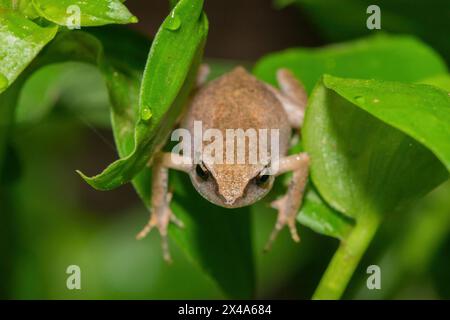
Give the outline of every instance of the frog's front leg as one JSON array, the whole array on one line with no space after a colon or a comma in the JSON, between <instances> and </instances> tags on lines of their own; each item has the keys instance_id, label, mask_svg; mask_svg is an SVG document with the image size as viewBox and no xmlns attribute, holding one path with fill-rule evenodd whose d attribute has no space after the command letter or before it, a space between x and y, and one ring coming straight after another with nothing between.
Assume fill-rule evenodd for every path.
<instances>
[{"instance_id":1,"label":"frog's front leg","mask_svg":"<svg viewBox=\"0 0 450 320\"><path fill-rule=\"evenodd\" d=\"M309 169L309 156L305 152L280 159L278 169L275 173L276 176L292 171L293 173L287 192L284 196L271 203L272 207L278 210L278 215L276 224L271 234L268 242L265 248L266 251L270 249L273 242L276 238L280 230L286 225L289 227L292 239L296 242L300 242L296 227L296 218L302 203L302 200L307 180Z\"/></svg>"},{"instance_id":2,"label":"frog's front leg","mask_svg":"<svg viewBox=\"0 0 450 320\"><path fill-rule=\"evenodd\" d=\"M150 220L140 233L136 237L138 240L143 238L155 227L158 229L161 236L162 249L164 258L167 262L171 261L168 244L168 226L171 221L180 227L184 227L182 223L173 213L170 208L170 203L172 196L171 192L168 191L168 172L169 168L187 172L190 167L187 163L186 159L181 159L180 155L169 153L158 153L154 158L152 164L152 181L151 204L151 213Z\"/></svg>"}]
</instances>

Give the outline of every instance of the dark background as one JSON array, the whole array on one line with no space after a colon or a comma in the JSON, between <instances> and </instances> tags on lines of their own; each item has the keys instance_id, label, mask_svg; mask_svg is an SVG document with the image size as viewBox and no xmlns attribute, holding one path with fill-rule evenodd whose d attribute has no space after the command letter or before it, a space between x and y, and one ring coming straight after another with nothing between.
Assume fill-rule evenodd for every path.
<instances>
[{"instance_id":1,"label":"dark background","mask_svg":"<svg viewBox=\"0 0 450 320\"><path fill-rule=\"evenodd\" d=\"M255 61L269 52L277 51L295 46L317 46L323 43L306 15L297 8L292 6L279 10L275 10L271 0L207 0L205 5L210 24L208 39L205 55L209 58ZM140 1L127 1L127 5L140 21L134 28L149 35L154 35L169 10L168 1L164 0ZM292 32L298 29L302 32Z\"/></svg>"}]
</instances>

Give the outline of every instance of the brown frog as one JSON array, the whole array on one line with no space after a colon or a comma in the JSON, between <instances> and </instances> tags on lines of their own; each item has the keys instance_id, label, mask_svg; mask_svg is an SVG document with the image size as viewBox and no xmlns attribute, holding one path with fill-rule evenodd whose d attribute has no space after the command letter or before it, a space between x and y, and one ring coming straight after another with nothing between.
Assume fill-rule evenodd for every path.
<instances>
[{"instance_id":1,"label":"brown frog","mask_svg":"<svg viewBox=\"0 0 450 320\"><path fill-rule=\"evenodd\" d=\"M209 68L202 66L199 72L198 88L187 106L187 110L180 122L182 128L194 133L194 123L201 121L203 129L214 129L226 136L228 129L269 129L277 129L278 135L276 157L258 159L256 162L232 163L225 161L212 161L210 157L203 157L201 148L196 162L191 156L160 152L152 161L152 183L151 216L149 222L136 238L142 239L153 227L157 227L162 237L163 252L165 260L170 261L167 237L168 223L173 222L182 228L183 224L175 217L170 208L171 194L168 190L168 169L176 169L188 173L195 188L205 199L217 205L229 208L235 208L250 205L261 199L271 190L275 177L290 171L293 173L287 192L284 196L272 203L272 207L278 210L277 222L267 244L266 249L270 248L278 233L286 224L289 228L293 240L298 242L299 238L296 228L296 217L300 208L308 174L309 158L306 152L288 156L288 148L294 131L300 129L303 121L307 98L303 85L286 69L281 69L276 73L280 90L258 80L241 67L237 68L215 80L205 84ZM250 143L244 145L245 151L254 152L259 149ZM275 166L269 159L277 159Z\"/></svg>"}]
</instances>

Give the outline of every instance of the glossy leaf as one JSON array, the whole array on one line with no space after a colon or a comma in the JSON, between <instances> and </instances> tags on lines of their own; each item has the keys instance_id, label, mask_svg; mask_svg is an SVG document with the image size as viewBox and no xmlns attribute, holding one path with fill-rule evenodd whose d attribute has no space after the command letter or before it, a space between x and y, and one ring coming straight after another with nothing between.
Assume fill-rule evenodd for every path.
<instances>
[{"instance_id":1,"label":"glossy leaf","mask_svg":"<svg viewBox=\"0 0 450 320\"><path fill-rule=\"evenodd\" d=\"M343 216L328 206L313 189L309 189L306 193L297 219L299 223L308 227L318 233L342 240L346 238L353 226L353 221Z\"/></svg>"},{"instance_id":2,"label":"glossy leaf","mask_svg":"<svg viewBox=\"0 0 450 320\"><path fill-rule=\"evenodd\" d=\"M0 9L0 93L7 89L32 61L47 43L53 39L58 29L56 26L45 27L41 27L18 13L6 10Z\"/></svg>"},{"instance_id":3,"label":"glossy leaf","mask_svg":"<svg viewBox=\"0 0 450 320\"><path fill-rule=\"evenodd\" d=\"M415 127L418 118L412 117L419 104L424 103L418 110L427 110L430 114L437 108L441 114L448 110L448 100L442 96L445 92L430 86L371 80L354 80L325 76L313 91L307 111L303 133L305 149L311 156L311 177L322 197L335 209L356 219L356 225L336 252L316 291L314 299L335 299L341 296L356 266L372 239L384 215L388 214L401 204L418 198L424 195L448 178L448 172L445 167L431 151L409 135ZM430 137L429 133L420 136L423 132L418 130L413 133L422 142ZM438 127L431 137L442 139L442 128ZM433 140L433 149L442 145L442 141ZM401 131L383 121L384 119L406 132ZM381 113L372 106L385 111L380 118ZM432 127L428 127L429 132L434 132Z\"/></svg>"},{"instance_id":4,"label":"glossy leaf","mask_svg":"<svg viewBox=\"0 0 450 320\"><path fill-rule=\"evenodd\" d=\"M99 190L107 190L115 188L128 182L145 167L152 155L165 143L176 120L181 113L189 93L192 87L201 58L208 28L207 17L202 13L203 1L192 2L185 0L179 2L170 15L164 22L153 43L143 77L140 94L139 109L140 117L135 130L135 142L133 151L126 157L120 159L112 164L100 174L91 178L81 175L90 185Z\"/></svg>"},{"instance_id":5,"label":"glossy leaf","mask_svg":"<svg viewBox=\"0 0 450 320\"><path fill-rule=\"evenodd\" d=\"M354 80L325 76L323 82L318 85L313 93L305 121L304 134L305 148L312 158L311 174L314 182L321 194L333 207L350 216L357 218L367 207L380 213L389 212L402 201L421 196L447 178L446 170L436 157L422 143L431 148L444 159L448 151L449 131L437 122L432 112L436 112L446 119L450 114L449 98L446 92L424 85L412 85L372 80ZM416 112L421 113L419 118Z\"/></svg>"},{"instance_id":6,"label":"glossy leaf","mask_svg":"<svg viewBox=\"0 0 450 320\"><path fill-rule=\"evenodd\" d=\"M278 69L284 67L289 68L305 85L306 89L310 92L315 84L321 77L325 73L349 77L371 78L391 80L416 81L423 78L446 72L446 68L441 58L425 45L411 37L388 36L384 35L371 37L337 45L333 45L322 48L314 49L298 48L268 55L257 62L254 72L259 78L272 84L276 84L275 76ZM342 239L340 228L329 232L330 226L343 226L346 233L351 226L338 213L327 207L325 203L319 206L321 199L308 191L305 197L306 201L298 218L301 223L311 227L316 231ZM297 145L294 149L300 150L301 145Z\"/></svg>"},{"instance_id":7,"label":"glossy leaf","mask_svg":"<svg viewBox=\"0 0 450 320\"><path fill-rule=\"evenodd\" d=\"M70 27L76 23L79 15L79 20L80 26L99 26L107 24L120 24L137 23L137 18L131 14L127 8L118 0L36 0L32 0L36 10L43 17L50 21L62 26L68 26Z\"/></svg>"},{"instance_id":8,"label":"glossy leaf","mask_svg":"<svg viewBox=\"0 0 450 320\"><path fill-rule=\"evenodd\" d=\"M334 91L377 118L409 135L429 149L437 156L450 171L450 92L426 85L393 83L370 80L365 81L359 80L351 80L325 76L324 81L325 86Z\"/></svg>"},{"instance_id":9,"label":"glossy leaf","mask_svg":"<svg viewBox=\"0 0 450 320\"><path fill-rule=\"evenodd\" d=\"M419 82L421 83L433 85L437 87L441 88L449 92L450 92L450 75L446 74L443 74L425 79Z\"/></svg>"},{"instance_id":10,"label":"glossy leaf","mask_svg":"<svg viewBox=\"0 0 450 320\"><path fill-rule=\"evenodd\" d=\"M284 67L290 69L297 77L303 81L307 91L311 92L313 87L323 74L362 79L374 79L412 82L447 72L445 64L439 56L423 43L410 36L397 36L377 35L370 37L317 49L309 49L305 48L291 49L277 53L271 54L258 61L254 69L255 75L271 83L276 84L275 76L277 69Z\"/></svg>"}]
</instances>

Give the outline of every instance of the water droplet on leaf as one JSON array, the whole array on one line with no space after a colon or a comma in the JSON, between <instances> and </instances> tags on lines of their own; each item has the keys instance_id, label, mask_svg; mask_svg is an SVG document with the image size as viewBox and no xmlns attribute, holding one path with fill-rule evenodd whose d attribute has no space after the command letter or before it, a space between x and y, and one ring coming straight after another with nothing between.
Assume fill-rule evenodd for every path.
<instances>
[{"instance_id":1,"label":"water droplet on leaf","mask_svg":"<svg viewBox=\"0 0 450 320\"><path fill-rule=\"evenodd\" d=\"M362 96L356 96L353 98L357 101L356 102L360 103L364 103L365 102L365 98Z\"/></svg>"},{"instance_id":2,"label":"water droplet on leaf","mask_svg":"<svg viewBox=\"0 0 450 320\"><path fill-rule=\"evenodd\" d=\"M174 31L178 30L181 26L181 21L179 17L174 14L176 13L172 12L171 16L169 18L165 23L165 28L169 30Z\"/></svg>"},{"instance_id":3,"label":"water droplet on leaf","mask_svg":"<svg viewBox=\"0 0 450 320\"><path fill-rule=\"evenodd\" d=\"M141 116L142 120L146 121L150 119L152 117L152 113L150 109L148 107L144 107L146 108L143 108L141 112Z\"/></svg>"}]
</instances>

